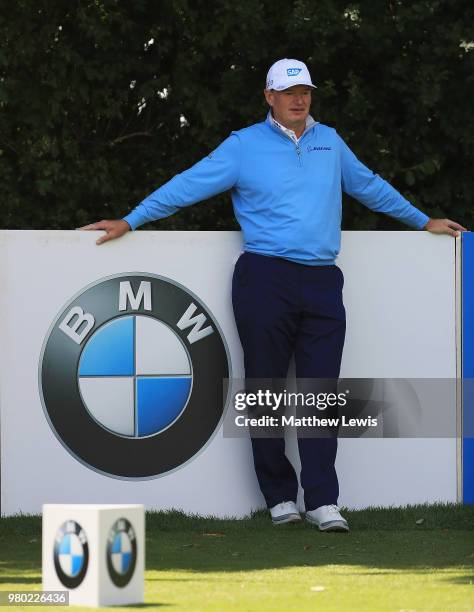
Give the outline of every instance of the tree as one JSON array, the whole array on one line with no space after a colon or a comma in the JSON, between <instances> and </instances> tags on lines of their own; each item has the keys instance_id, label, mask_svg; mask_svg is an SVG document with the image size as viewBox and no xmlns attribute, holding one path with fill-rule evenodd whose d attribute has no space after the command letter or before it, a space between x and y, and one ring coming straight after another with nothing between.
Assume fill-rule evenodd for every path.
<instances>
[{"instance_id":1,"label":"tree","mask_svg":"<svg viewBox=\"0 0 474 612\"><path fill-rule=\"evenodd\" d=\"M0 18L0 31L4 43L0 52L0 173L3 189L4 228L72 228L96 219L120 217L152 190L208 153L231 131L263 119L267 111L261 94L268 65L280 57L296 57L306 61L318 86L313 115L322 122L336 127L361 160L385 177L409 199L431 216L451 216L468 227L472 224L474 127L471 110L474 74L474 44L471 30L474 8L468 0L397 0L348 3L338 0L298 1L241 0L238 4L217 0L137 0L129 3L116 0L21 0L7 5ZM159 223L159 229L225 229L236 228L228 193L204 205L195 206ZM383 215L376 215L348 199L344 207L344 229L403 228Z\"/></svg>"}]
</instances>

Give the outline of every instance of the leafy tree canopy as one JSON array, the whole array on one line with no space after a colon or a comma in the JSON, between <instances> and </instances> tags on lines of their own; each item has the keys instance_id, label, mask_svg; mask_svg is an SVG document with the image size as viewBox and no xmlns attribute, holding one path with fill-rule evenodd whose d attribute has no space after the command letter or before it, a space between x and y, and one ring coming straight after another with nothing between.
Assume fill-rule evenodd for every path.
<instances>
[{"instance_id":1,"label":"leafy tree canopy","mask_svg":"<svg viewBox=\"0 0 474 612\"><path fill-rule=\"evenodd\" d=\"M474 182L474 126L472 108L474 96L474 6L470 0L368 0L350 3L339 0L240 0L234 3L221 0L93 0L19 0L4 4L0 19L0 178L3 189L2 216L5 228L39 228L68 229L102 218L121 217L152 190L205 155L232 131L263 119L267 111L262 94L267 68L280 57L295 57L307 62L317 87L312 112L317 120L337 128L360 159L388 180L427 215L453 218L470 228L473 220ZM204 204L194 206L154 226L162 229L235 229L229 193ZM348 198L344 207L344 229L402 229L401 225L382 215L376 215Z\"/></svg>"}]
</instances>

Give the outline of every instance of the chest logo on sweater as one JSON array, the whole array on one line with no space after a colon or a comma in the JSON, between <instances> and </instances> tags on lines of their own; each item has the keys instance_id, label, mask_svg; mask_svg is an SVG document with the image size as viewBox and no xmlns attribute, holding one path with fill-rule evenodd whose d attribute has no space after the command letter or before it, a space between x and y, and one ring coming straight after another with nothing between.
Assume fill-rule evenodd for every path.
<instances>
[{"instance_id":1,"label":"chest logo on sweater","mask_svg":"<svg viewBox=\"0 0 474 612\"><path fill-rule=\"evenodd\" d=\"M307 150L308 154L309 152L318 151L328 151L332 150L332 147L328 146L314 146L308 145Z\"/></svg>"},{"instance_id":2,"label":"chest logo on sweater","mask_svg":"<svg viewBox=\"0 0 474 612\"><path fill-rule=\"evenodd\" d=\"M119 478L144 479L159 476L184 464L203 448L213 435L223 415L225 404L223 380L229 377L229 360L225 340L212 314L197 296L181 285L169 279L148 273L114 275L84 288L60 310L45 339L39 365L40 392L46 416L53 431L65 448L79 461L98 472Z\"/></svg>"}]
</instances>

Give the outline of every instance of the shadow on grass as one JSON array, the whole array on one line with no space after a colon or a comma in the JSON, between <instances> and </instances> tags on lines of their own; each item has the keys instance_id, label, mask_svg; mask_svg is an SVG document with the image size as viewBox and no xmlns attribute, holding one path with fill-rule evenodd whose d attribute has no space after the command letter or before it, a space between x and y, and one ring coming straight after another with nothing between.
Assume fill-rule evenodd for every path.
<instances>
[{"instance_id":1,"label":"shadow on grass","mask_svg":"<svg viewBox=\"0 0 474 612\"><path fill-rule=\"evenodd\" d=\"M474 507L455 505L438 505L434 506L414 506L402 509L375 509L345 513L351 525L351 533L322 533L303 521L299 524L272 526L265 511L256 513L249 520L231 521L191 517L178 513L152 513L147 516L148 539L147 544L147 569L161 571L161 577L148 576L150 580L166 580L166 571L180 570L193 573L228 572L275 569L303 566L316 568L329 565L354 567L354 573L360 572L374 575L404 571L427 573L437 570L451 569L460 571L474 564Z\"/></svg>"},{"instance_id":2,"label":"shadow on grass","mask_svg":"<svg viewBox=\"0 0 474 612\"><path fill-rule=\"evenodd\" d=\"M135 609L144 609L149 608L164 607L168 607L173 606L176 604L171 604L160 602L154 602L154 603L132 604L127 605L123 605L119 606L122 608Z\"/></svg>"},{"instance_id":3,"label":"shadow on grass","mask_svg":"<svg viewBox=\"0 0 474 612\"><path fill-rule=\"evenodd\" d=\"M152 513L147 514L146 562L147 580L158 582L174 581L219 580L205 574L225 572L229 573L298 567L344 566L351 575L350 567L354 567L354 574L379 575L402 571L427 573L449 569L461 573L474 564L474 507L455 505L438 505L434 506L414 506L401 509L372 509L345 513L351 525L351 534L322 533L302 520L301 524L273 526L269 520L266 512L258 512L248 519L234 520L189 516L177 511ZM23 575L39 572L41 564L40 517L13 517L0 519L0 583L39 584L39 578ZM454 584L470 584L471 576L447 576L441 578ZM186 571L182 579L172 575L168 580L166 572ZM153 571L161 572L159 576L153 575Z\"/></svg>"},{"instance_id":4,"label":"shadow on grass","mask_svg":"<svg viewBox=\"0 0 474 612\"><path fill-rule=\"evenodd\" d=\"M0 584L41 584L41 576L36 578L22 577L17 574L13 575L5 575L1 574L0 577ZM37 570L38 568L36 566L31 569Z\"/></svg>"},{"instance_id":5,"label":"shadow on grass","mask_svg":"<svg viewBox=\"0 0 474 612\"><path fill-rule=\"evenodd\" d=\"M468 575L460 577L456 577L448 579L442 579L449 582L453 584L464 585L474 585L474 574L472 575Z\"/></svg>"}]
</instances>

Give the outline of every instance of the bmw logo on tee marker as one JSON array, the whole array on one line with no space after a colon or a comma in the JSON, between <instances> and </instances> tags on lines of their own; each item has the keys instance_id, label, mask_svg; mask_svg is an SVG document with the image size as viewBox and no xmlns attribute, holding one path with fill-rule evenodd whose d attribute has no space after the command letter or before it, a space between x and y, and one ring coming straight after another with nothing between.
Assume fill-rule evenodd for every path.
<instances>
[{"instance_id":1,"label":"bmw logo on tee marker","mask_svg":"<svg viewBox=\"0 0 474 612\"><path fill-rule=\"evenodd\" d=\"M82 582L87 572L89 556L89 552L87 538L85 532L77 522L71 520L63 523L56 534L54 545L54 564L57 576L62 584L67 588L72 589L78 587Z\"/></svg>"},{"instance_id":2,"label":"bmw logo on tee marker","mask_svg":"<svg viewBox=\"0 0 474 612\"><path fill-rule=\"evenodd\" d=\"M107 566L109 575L113 583L119 587L124 587L129 583L134 573L137 557L137 545L135 532L130 522L125 517L117 520L111 528L108 535L107 542Z\"/></svg>"},{"instance_id":3,"label":"bmw logo on tee marker","mask_svg":"<svg viewBox=\"0 0 474 612\"><path fill-rule=\"evenodd\" d=\"M138 273L108 277L85 288L61 310L46 337L40 361L40 389L46 416L57 437L72 455L88 466L102 473L122 478L141 479L158 476L176 468L191 459L208 442L221 419L225 404L223 385L229 374L229 363L224 339L211 314L197 297L182 286L168 279L150 274Z\"/></svg>"}]
</instances>

